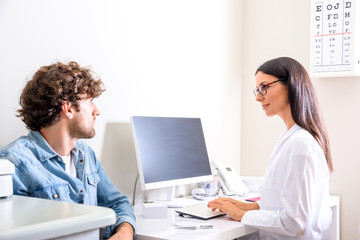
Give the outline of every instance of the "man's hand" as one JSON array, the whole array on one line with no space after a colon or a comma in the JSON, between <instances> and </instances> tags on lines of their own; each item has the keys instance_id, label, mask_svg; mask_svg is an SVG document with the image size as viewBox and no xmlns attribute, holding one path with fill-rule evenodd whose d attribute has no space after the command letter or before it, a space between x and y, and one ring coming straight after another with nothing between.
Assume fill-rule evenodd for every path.
<instances>
[{"instance_id":1,"label":"man's hand","mask_svg":"<svg viewBox=\"0 0 360 240\"><path fill-rule=\"evenodd\" d=\"M108 239L111 240L132 240L134 237L134 230L131 224L127 223L128 222L124 222L120 224L116 230L116 233Z\"/></svg>"}]
</instances>

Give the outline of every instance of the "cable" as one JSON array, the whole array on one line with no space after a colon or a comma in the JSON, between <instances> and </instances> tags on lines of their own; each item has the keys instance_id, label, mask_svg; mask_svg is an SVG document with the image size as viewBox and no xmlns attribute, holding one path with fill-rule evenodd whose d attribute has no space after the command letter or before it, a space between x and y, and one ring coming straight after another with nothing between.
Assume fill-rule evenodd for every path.
<instances>
[{"instance_id":1,"label":"cable","mask_svg":"<svg viewBox=\"0 0 360 240\"><path fill-rule=\"evenodd\" d=\"M132 206L136 205L135 204L136 189L138 178L139 180L139 173L137 173L137 174L134 185L133 194Z\"/></svg>"}]
</instances>

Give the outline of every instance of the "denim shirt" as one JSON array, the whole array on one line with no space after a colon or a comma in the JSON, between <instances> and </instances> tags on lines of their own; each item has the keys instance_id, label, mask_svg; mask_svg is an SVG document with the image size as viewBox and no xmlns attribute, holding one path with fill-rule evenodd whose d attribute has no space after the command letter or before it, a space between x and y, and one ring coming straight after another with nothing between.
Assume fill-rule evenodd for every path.
<instances>
[{"instance_id":1,"label":"denim shirt","mask_svg":"<svg viewBox=\"0 0 360 240\"><path fill-rule=\"evenodd\" d=\"M115 211L117 218L116 224L107 227L104 237L108 238L113 234L115 229L123 222L127 222L131 224L135 230L135 217L131 206L127 197L119 192L106 174L92 149L86 144L80 140L77 141L76 146L71 152L76 170L76 179L65 172L65 165L61 157L50 147L46 141L38 131L30 131L28 136L23 136L18 139L7 146L0 151L0 158L9 159L15 166L15 172L13 175L13 194L34 197L62 201L107 207L111 208Z\"/></svg>"}]
</instances>

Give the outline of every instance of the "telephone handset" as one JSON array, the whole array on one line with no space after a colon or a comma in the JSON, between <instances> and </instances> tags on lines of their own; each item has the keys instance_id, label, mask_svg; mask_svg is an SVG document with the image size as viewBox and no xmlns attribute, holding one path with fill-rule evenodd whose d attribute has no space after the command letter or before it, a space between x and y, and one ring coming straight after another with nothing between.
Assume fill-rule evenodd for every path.
<instances>
[{"instance_id":1,"label":"telephone handset","mask_svg":"<svg viewBox=\"0 0 360 240\"><path fill-rule=\"evenodd\" d=\"M245 184L243 182L240 176L235 173L230 166L224 166L221 162L215 161L212 162L213 169L217 171L219 177L220 183L225 195L229 195L242 194L248 193L249 191Z\"/></svg>"}]
</instances>

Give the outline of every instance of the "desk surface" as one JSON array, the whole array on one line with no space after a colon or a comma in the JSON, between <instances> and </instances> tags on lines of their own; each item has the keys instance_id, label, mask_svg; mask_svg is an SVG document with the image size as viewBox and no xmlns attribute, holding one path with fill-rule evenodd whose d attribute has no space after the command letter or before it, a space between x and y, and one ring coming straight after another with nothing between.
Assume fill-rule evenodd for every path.
<instances>
[{"instance_id":1,"label":"desk surface","mask_svg":"<svg viewBox=\"0 0 360 240\"><path fill-rule=\"evenodd\" d=\"M225 239L234 239L257 231L256 229L246 226L239 222L231 220L228 216L224 216L211 219L205 221L203 220L193 218L181 217L176 213L174 208L168 208L167 218L151 219L145 219L142 214L141 204L135 206L134 210L137 221L137 233L135 240L151 239L152 240L168 239L173 240L181 240L185 239L189 240L194 239L198 240ZM186 223L201 224L210 224L214 226L214 229L201 229L193 230L175 229L174 223L182 224ZM198 201L194 200L194 204L199 203Z\"/></svg>"},{"instance_id":2,"label":"desk surface","mask_svg":"<svg viewBox=\"0 0 360 240\"><path fill-rule=\"evenodd\" d=\"M0 199L0 239L42 239L55 238L61 236L67 235L99 228L110 225L115 223L116 217L114 211L108 208L71 203L35 198L19 196L14 195L9 197Z\"/></svg>"},{"instance_id":3,"label":"desk surface","mask_svg":"<svg viewBox=\"0 0 360 240\"><path fill-rule=\"evenodd\" d=\"M134 210L137 221L137 234L134 240L142 240L146 239L157 240L163 239L178 240L188 239L187 240L197 239L201 240L222 239L233 239L250 234L257 231L256 229L248 226L246 226L239 222L231 220L228 216L224 216L204 221L197 219L180 217L175 211L175 209L169 208L167 218L151 219L145 219L142 214L141 204L135 206ZM339 200L339 196L330 196L330 201L329 203L331 208L336 208L333 215L334 227L332 230L333 239L339 239L339 221L338 216ZM216 227L214 229L194 230L187 230L175 229L174 223L179 223L210 224ZM199 203L195 201L194 203Z\"/></svg>"}]
</instances>

